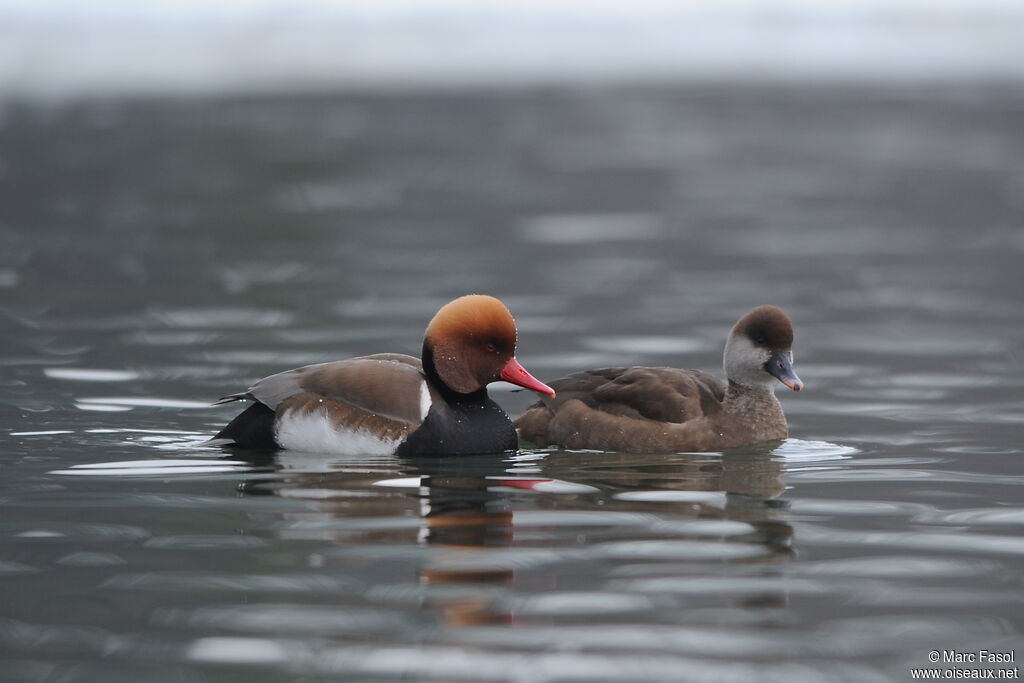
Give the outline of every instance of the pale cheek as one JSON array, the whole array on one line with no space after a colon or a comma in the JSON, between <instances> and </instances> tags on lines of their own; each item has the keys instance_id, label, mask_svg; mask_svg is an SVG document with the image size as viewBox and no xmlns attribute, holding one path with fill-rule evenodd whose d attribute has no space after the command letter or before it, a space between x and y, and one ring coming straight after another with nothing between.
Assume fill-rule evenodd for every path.
<instances>
[{"instance_id":1,"label":"pale cheek","mask_svg":"<svg viewBox=\"0 0 1024 683\"><path fill-rule=\"evenodd\" d=\"M748 385L765 385L775 380L765 369L765 363L770 359L770 354L741 339L733 340L729 353L729 366L727 370L733 380Z\"/></svg>"}]
</instances>

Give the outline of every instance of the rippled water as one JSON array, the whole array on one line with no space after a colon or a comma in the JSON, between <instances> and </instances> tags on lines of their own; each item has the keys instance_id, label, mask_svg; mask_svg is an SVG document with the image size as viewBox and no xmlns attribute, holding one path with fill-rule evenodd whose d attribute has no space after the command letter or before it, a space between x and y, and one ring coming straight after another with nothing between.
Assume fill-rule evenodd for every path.
<instances>
[{"instance_id":1,"label":"rippled water","mask_svg":"<svg viewBox=\"0 0 1024 683\"><path fill-rule=\"evenodd\" d=\"M8 105L0 109L0 403L3 413L0 501L0 677L7 681L648 680L903 681L934 650L1021 650L1024 554L1021 427L1024 422L1024 228L1024 92L980 87L914 90L735 89L609 90L402 97ZM542 379L601 363L673 364L717 371L724 335L739 313L766 301L786 307L797 326L796 358L806 391L781 395L794 437L781 444L720 454L632 455L528 449L512 456L418 460L279 453L232 459L199 444L236 412L207 402L283 367L378 351L418 352L423 326L440 304L467 291L493 292L510 304L520 326L520 360ZM499 387L495 397L515 414L531 397Z\"/></svg>"}]
</instances>

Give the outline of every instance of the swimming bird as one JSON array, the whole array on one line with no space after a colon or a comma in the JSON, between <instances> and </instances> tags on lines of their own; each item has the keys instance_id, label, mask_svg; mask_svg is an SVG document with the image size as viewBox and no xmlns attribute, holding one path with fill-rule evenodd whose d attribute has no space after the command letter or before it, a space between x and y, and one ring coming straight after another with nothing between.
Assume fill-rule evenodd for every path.
<instances>
[{"instance_id":1,"label":"swimming bird","mask_svg":"<svg viewBox=\"0 0 1024 683\"><path fill-rule=\"evenodd\" d=\"M362 454L397 454L402 456L495 453L517 449L518 439L510 418L488 395L486 385L500 379L553 397L554 391L527 372L514 357L518 333L512 315L500 300L486 295L468 295L442 306L426 328L420 359L404 354L384 353L301 367L266 377L242 392L221 398L215 405L242 400L254 401L207 444L259 448L279 448L311 452Z\"/></svg>"},{"instance_id":2,"label":"swimming bird","mask_svg":"<svg viewBox=\"0 0 1024 683\"><path fill-rule=\"evenodd\" d=\"M718 450L788 437L788 425L781 406L773 393L778 381L796 392L804 387L793 368L793 326L786 313L774 306L759 306L742 317L731 330L725 346L724 365L727 381L703 371L662 367L619 367L585 370L548 383L558 395L544 398L531 406L515 422L521 438L540 446L557 445L565 448L647 453Z\"/></svg>"}]
</instances>

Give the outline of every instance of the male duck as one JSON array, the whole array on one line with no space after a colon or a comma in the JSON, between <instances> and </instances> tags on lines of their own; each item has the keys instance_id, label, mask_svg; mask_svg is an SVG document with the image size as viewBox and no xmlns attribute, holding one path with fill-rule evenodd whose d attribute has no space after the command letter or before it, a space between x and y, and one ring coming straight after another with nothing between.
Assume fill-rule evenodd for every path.
<instances>
[{"instance_id":1,"label":"male duck","mask_svg":"<svg viewBox=\"0 0 1024 683\"><path fill-rule=\"evenodd\" d=\"M243 392L221 398L215 405L247 399L255 402L237 416L208 443L254 448L279 448L311 452L363 454L442 455L503 452L516 449L519 443L510 418L488 395L486 385L500 379L554 397L554 391L528 373L515 359L517 332L513 318L502 302L490 296L470 295L456 299L439 310L426 329L420 360L404 354L385 353L301 367L264 378Z\"/></svg>"}]
</instances>

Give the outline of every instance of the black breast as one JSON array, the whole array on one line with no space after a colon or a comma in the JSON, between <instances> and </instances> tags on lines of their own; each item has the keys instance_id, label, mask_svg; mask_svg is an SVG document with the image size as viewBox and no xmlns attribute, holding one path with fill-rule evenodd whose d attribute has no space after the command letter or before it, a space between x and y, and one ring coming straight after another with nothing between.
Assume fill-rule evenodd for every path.
<instances>
[{"instance_id":1,"label":"black breast","mask_svg":"<svg viewBox=\"0 0 1024 683\"><path fill-rule=\"evenodd\" d=\"M403 457L418 456L435 456L501 453L518 449L518 440L514 426L504 411L486 395L482 400L457 403L446 403L440 406L436 405L431 408L421 426L417 429L398 447L396 454Z\"/></svg>"}]
</instances>

